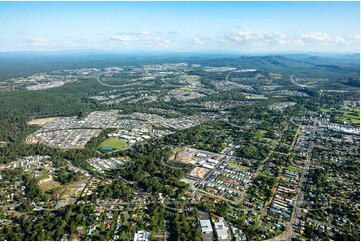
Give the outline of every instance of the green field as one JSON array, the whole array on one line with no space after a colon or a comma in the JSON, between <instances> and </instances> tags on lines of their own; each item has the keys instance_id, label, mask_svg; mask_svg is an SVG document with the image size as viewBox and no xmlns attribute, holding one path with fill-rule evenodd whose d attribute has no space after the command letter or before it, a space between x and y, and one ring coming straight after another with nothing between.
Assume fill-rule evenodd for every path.
<instances>
[{"instance_id":1,"label":"green field","mask_svg":"<svg viewBox=\"0 0 361 242\"><path fill-rule=\"evenodd\" d=\"M338 110L324 109L320 109L321 112L332 113L334 116L335 114L335 119L338 123L342 123L347 122L354 124L360 124L360 110L356 108L352 111L344 110Z\"/></svg>"},{"instance_id":2,"label":"green field","mask_svg":"<svg viewBox=\"0 0 361 242\"><path fill-rule=\"evenodd\" d=\"M193 89L185 87L181 87L183 88L180 88L180 90L185 91L193 91Z\"/></svg>"},{"instance_id":3,"label":"green field","mask_svg":"<svg viewBox=\"0 0 361 242\"><path fill-rule=\"evenodd\" d=\"M180 181L184 182L188 184L193 185L195 182L196 184L196 181L191 179L186 178L182 178Z\"/></svg>"},{"instance_id":4,"label":"green field","mask_svg":"<svg viewBox=\"0 0 361 242\"><path fill-rule=\"evenodd\" d=\"M277 73L269 73L269 75L268 73L269 77L276 79L282 79L282 75Z\"/></svg>"},{"instance_id":5,"label":"green field","mask_svg":"<svg viewBox=\"0 0 361 242\"><path fill-rule=\"evenodd\" d=\"M301 170L295 167L290 166L285 168L285 169L295 172L299 172L297 173L301 172Z\"/></svg>"},{"instance_id":6,"label":"green field","mask_svg":"<svg viewBox=\"0 0 361 242\"><path fill-rule=\"evenodd\" d=\"M198 76L184 75L183 74L183 78L188 82L192 82L199 81L201 78Z\"/></svg>"},{"instance_id":7,"label":"green field","mask_svg":"<svg viewBox=\"0 0 361 242\"><path fill-rule=\"evenodd\" d=\"M43 169L40 173L38 177L36 178L38 181L47 179L48 177L49 179L49 172L47 170Z\"/></svg>"},{"instance_id":8,"label":"green field","mask_svg":"<svg viewBox=\"0 0 361 242\"><path fill-rule=\"evenodd\" d=\"M265 130L255 130L257 131L253 134L259 139L262 139L266 136L264 135L268 132Z\"/></svg>"},{"instance_id":9,"label":"green field","mask_svg":"<svg viewBox=\"0 0 361 242\"><path fill-rule=\"evenodd\" d=\"M119 150L124 148L127 147L127 141L116 137L114 138L109 138L101 143L99 146L100 147L106 146L109 147Z\"/></svg>"},{"instance_id":10,"label":"green field","mask_svg":"<svg viewBox=\"0 0 361 242\"><path fill-rule=\"evenodd\" d=\"M237 164L233 163L229 163L229 166L235 168L237 168L241 170L249 170L249 167L244 166Z\"/></svg>"}]
</instances>

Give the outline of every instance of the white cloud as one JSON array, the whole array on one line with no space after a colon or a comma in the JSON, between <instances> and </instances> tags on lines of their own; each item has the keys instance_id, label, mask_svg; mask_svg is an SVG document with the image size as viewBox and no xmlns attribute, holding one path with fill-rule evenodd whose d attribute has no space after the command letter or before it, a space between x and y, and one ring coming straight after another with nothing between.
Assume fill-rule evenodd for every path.
<instances>
[{"instance_id":1,"label":"white cloud","mask_svg":"<svg viewBox=\"0 0 361 242\"><path fill-rule=\"evenodd\" d=\"M48 39L42 38L34 38L36 39L32 39L28 41L31 44L29 45L38 46L45 46L52 45L52 44Z\"/></svg>"},{"instance_id":2,"label":"white cloud","mask_svg":"<svg viewBox=\"0 0 361 242\"><path fill-rule=\"evenodd\" d=\"M83 45L85 45L83 44L87 42L82 40L67 40L57 41L51 40L44 38L35 38L27 41L31 46L38 47L78 47Z\"/></svg>"},{"instance_id":3,"label":"white cloud","mask_svg":"<svg viewBox=\"0 0 361 242\"><path fill-rule=\"evenodd\" d=\"M111 40L113 40L121 42L124 44L128 44L135 41L135 39L128 35L122 34L118 34L118 35L111 37Z\"/></svg>"},{"instance_id":4,"label":"white cloud","mask_svg":"<svg viewBox=\"0 0 361 242\"><path fill-rule=\"evenodd\" d=\"M295 46L300 45L320 45L324 44L337 45L347 45L358 44L359 40L359 36L357 35L343 37L339 36L333 36L323 32L318 32L304 33L296 35L286 35L285 33L281 32L263 31L265 32L245 31L239 31L224 36L218 39L218 42L222 44L235 45L270 45L268 46L277 45L291 45Z\"/></svg>"},{"instance_id":5,"label":"white cloud","mask_svg":"<svg viewBox=\"0 0 361 242\"><path fill-rule=\"evenodd\" d=\"M359 36L357 35L341 37L342 36L332 36L327 33L319 32L311 32L313 33L309 33L301 34L299 38L302 42L308 43L325 44L345 45L349 45L358 43L359 41Z\"/></svg>"},{"instance_id":6,"label":"white cloud","mask_svg":"<svg viewBox=\"0 0 361 242\"><path fill-rule=\"evenodd\" d=\"M337 40L329 35L330 34L319 32L315 32L311 33L305 33L300 35L299 37L303 42L314 43L326 43L339 42L342 40L341 38Z\"/></svg>"},{"instance_id":7,"label":"white cloud","mask_svg":"<svg viewBox=\"0 0 361 242\"><path fill-rule=\"evenodd\" d=\"M152 45L166 45L171 44L171 41L168 35L170 34L159 33L141 32L137 32L135 33L119 33L112 37L110 39L118 42L125 45L137 44ZM171 34L174 35L174 33Z\"/></svg>"},{"instance_id":8,"label":"white cloud","mask_svg":"<svg viewBox=\"0 0 361 242\"><path fill-rule=\"evenodd\" d=\"M193 43L199 45L203 45L206 43L198 37L194 37L193 39Z\"/></svg>"},{"instance_id":9,"label":"white cloud","mask_svg":"<svg viewBox=\"0 0 361 242\"><path fill-rule=\"evenodd\" d=\"M264 32L242 31L240 31L231 34L222 38L221 42L230 42L242 44L264 45L269 44L286 44L288 41L287 37L284 33L280 32L272 32L270 31Z\"/></svg>"},{"instance_id":10,"label":"white cloud","mask_svg":"<svg viewBox=\"0 0 361 242\"><path fill-rule=\"evenodd\" d=\"M166 33L170 35L175 35L180 34L176 31L170 31L168 32Z\"/></svg>"},{"instance_id":11,"label":"white cloud","mask_svg":"<svg viewBox=\"0 0 361 242\"><path fill-rule=\"evenodd\" d=\"M238 50L253 50L273 50L294 49L301 50L324 49L336 48L345 49L358 49L360 39L360 35L339 36L321 32L316 32L287 34L283 32L269 31L245 31L238 29L227 34L212 36L201 35L185 36L179 33L173 31L155 32L120 32L110 37L105 34L93 40L82 38L77 39L65 36L61 39L54 40L41 37L34 38L23 42L24 46L36 48L53 49L90 48L102 48L106 46L111 49L130 49L134 48L163 49L187 49Z\"/></svg>"}]
</instances>

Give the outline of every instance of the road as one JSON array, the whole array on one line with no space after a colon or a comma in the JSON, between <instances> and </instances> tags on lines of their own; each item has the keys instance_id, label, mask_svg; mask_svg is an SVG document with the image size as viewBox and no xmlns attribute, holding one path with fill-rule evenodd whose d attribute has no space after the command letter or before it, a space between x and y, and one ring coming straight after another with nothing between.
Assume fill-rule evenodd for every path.
<instances>
[{"instance_id":1,"label":"road","mask_svg":"<svg viewBox=\"0 0 361 242\"><path fill-rule=\"evenodd\" d=\"M164 161L164 157L162 157L161 163L165 166L172 169L178 169L179 170L188 169L188 167L177 167L171 166L165 163Z\"/></svg>"},{"instance_id":2,"label":"road","mask_svg":"<svg viewBox=\"0 0 361 242\"><path fill-rule=\"evenodd\" d=\"M155 137L153 130L153 126L151 125L149 125L148 128L149 134L151 137Z\"/></svg>"},{"instance_id":3,"label":"road","mask_svg":"<svg viewBox=\"0 0 361 242\"><path fill-rule=\"evenodd\" d=\"M290 81L294 84L298 86L304 88L309 86L299 84L293 80L293 76L296 74L292 74L290 78Z\"/></svg>"},{"instance_id":4,"label":"road","mask_svg":"<svg viewBox=\"0 0 361 242\"><path fill-rule=\"evenodd\" d=\"M292 74L290 78L290 81L294 84L300 87L305 88L311 88L316 86L304 85L300 84L294 81L293 78L293 76L296 74ZM322 95L322 91L321 89L321 93Z\"/></svg>"},{"instance_id":5,"label":"road","mask_svg":"<svg viewBox=\"0 0 361 242\"><path fill-rule=\"evenodd\" d=\"M284 232L280 235L272 239L273 240L290 240L293 238L295 238L296 234L293 230L293 227L298 225L298 218L300 215L301 208L300 208L303 202L304 194L302 190L302 185L304 182L306 178L306 176L309 170L312 157L312 151L315 144L314 141L315 133L316 129L317 119L315 119L313 124L311 137L310 138L310 143L308 149L306 163L304 167L302 175L300 179L298 193L291 219L286 228L285 232Z\"/></svg>"},{"instance_id":6,"label":"road","mask_svg":"<svg viewBox=\"0 0 361 242\"><path fill-rule=\"evenodd\" d=\"M100 77L102 73L100 73L97 77L97 82L102 85L110 87L123 87L123 85L113 85L105 83L100 80Z\"/></svg>"},{"instance_id":7,"label":"road","mask_svg":"<svg viewBox=\"0 0 361 242\"><path fill-rule=\"evenodd\" d=\"M177 85L171 84L164 80L164 76L166 75L162 75L161 77L161 81L165 84L172 87L181 87L181 85Z\"/></svg>"},{"instance_id":8,"label":"road","mask_svg":"<svg viewBox=\"0 0 361 242\"><path fill-rule=\"evenodd\" d=\"M277 180L276 184L273 188L271 192L271 195L269 200L265 202L265 204L261 212L261 215L262 217L267 216L267 209L270 203L272 202L273 198L274 195L277 190L278 184L282 176L282 171L284 167L280 167L280 171L278 177L276 178ZM300 125L295 135L292 143L289 149L290 150L291 150L297 138L301 125ZM286 129L287 129L288 125L285 125L287 126L283 129L282 134L283 134ZM282 135L281 134L278 140L278 144L282 136ZM293 118L292 116L291 120ZM262 218L258 219L261 220L261 219ZM272 153L274 152L273 150Z\"/></svg>"},{"instance_id":9,"label":"road","mask_svg":"<svg viewBox=\"0 0 361 242\"><path fill-rule=\"evenodd\" d=\"M253 177L257 177L259 173L263 168L265 163L270 157L272 155L277 144L279 144L283 134L288 127L288 124L286 124L281 133L277 141L277 143L275 143L273 147L269 152L266 158L263 160L261 162L255 173L254 172Z\"/></svg>"},{"instance_id":10,"label":"road","mask_svg":"<svg viewBox=\"0 0 361 242\"><path fill-rule=\"evenodd\" d=\"M234 127L236 127L240 129L244 128L244 127L234 124L228 121L230 120L227 118L226 118L225 122L230 125Z\"/></svg>"},{"instance_id":11,"label":"road","mask_svg":"<svg viewBox=\"0 0 361 242\"><path fill-rule=\"evenodd\" d=\"M234 72L235 71L231 71L226 77L226 80L228 83L229 79L230 74Z\"/></svg>"}]
</instances>

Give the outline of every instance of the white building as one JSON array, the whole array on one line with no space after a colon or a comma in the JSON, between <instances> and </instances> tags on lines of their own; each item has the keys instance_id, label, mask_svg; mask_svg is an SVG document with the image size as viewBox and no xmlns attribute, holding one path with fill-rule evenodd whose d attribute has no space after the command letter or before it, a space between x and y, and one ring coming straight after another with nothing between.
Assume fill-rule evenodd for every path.
<instances>
[{"instance_id":1,"label":"white building","mask_svg":"<svg viewBox=\"0 0 361 242\"><path fill-rule=\"evenodd\" d=\"M202 233L212 233L213 231L213 230L210 220L200 220L200 222Z\"/></svg>"},{"instance_id":2,"label":"white building","mask_svg":"<svg viewBox=\"0 0 361 242\"><path fill-rule=\"evenodd\" d=\"M228 229L225 225L224 222L216 222L214 223L216 231L218 238L219 239L227 239L228 237Z\"/></svg>"},{"instance_id":3,"label":"white building","mask_svg":"<svg viewBox=\"0 0 361 242\"><path fill-rule=\"evenodd\" d=\"M133 242L134 241L148 241L149 233L145 231L138 231L138 232L134 234Z\"/></svg>"}]
</instances>

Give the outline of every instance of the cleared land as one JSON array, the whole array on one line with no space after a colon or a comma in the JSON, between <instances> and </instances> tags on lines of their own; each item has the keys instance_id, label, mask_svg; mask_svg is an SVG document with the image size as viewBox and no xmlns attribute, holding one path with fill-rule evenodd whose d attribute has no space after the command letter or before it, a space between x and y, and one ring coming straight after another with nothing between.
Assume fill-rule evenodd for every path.
<instances>
[{"instance_id":1,"label":"cleared land","mask_svg":"<svg viewBox=\"0 0 361 242\"><path fill-rule=\"evenodd\" d=\"M244 166L237 164L233 163L229 163L229 166L235 168L237 168L241 170L246 170L244 171L249 170L249 167Z\"/></svg>"},{"instance_id":2,"label":"cleared land","mask_svg":"<svg viewBox=\"0 0 361 242\"><path fill-rule=\"evenodd\" d=\"M52 118L46 118L36 119L29 121L28 122L29 125L37 125L41 126L51 122L55 120L56 118L54 117L50 117Z\"/></svg>"},{"instance_id":3,"label":"cleared land","mask_svg":"<svg viewBox=\"0 0 361 242\"><path fill-rule=\"evenodd\" d=\"M50 181L52 182L47 182L39 185L40 189L44 192L50 191L51 189L61 187L61 184L59 182L55 181Z\"/></svg>"},{"instance_id":4,"label":"cleared land","mask_svg":"<svg viewBox=\"0 0 361 242\"><path fill-rule=\"evenodd\" d=\"M209 172L209 169L202 168L198 167L197 167L191 171L190 175L197 177L202 178Z\"/></svg>"}]
</instances>

